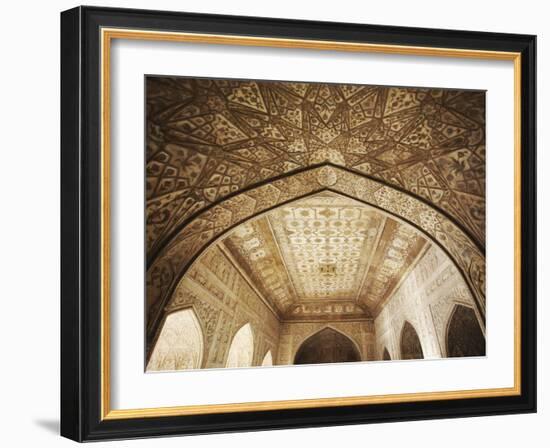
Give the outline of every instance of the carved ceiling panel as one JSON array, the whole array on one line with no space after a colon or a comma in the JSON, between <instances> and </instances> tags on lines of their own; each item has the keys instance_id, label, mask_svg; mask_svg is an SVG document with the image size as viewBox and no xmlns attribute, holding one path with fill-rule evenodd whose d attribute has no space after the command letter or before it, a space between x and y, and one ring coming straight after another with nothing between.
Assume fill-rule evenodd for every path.
<instances>
[{"instance_id":1,"label":"carved ceiling panel","mask_svg":"<svg viewBox=\"0 0 550 448\"><path fill-rule=\"evenodd\" d=\"M274 238L267 218L262 218L240 225L225 239L223 243L233 256L241 268L265 297L280 314L285 313L289 306L296 301L296 296L285 265Z\"/></svg>"},{"instance_id":2,"label":"carved ceiling panel","mask_svg":"<svg viewBox=\"0 0 550 448\"><path fill-rule=\"evenodd\" d=\"M265 297L279 313L282 318L289 319L304 317L314 318L323 316L340 317L366 317L372 315L414 264L417 256L427 241L414 227L402 223L372 207L345 196L328 191L324 191L289 203L275 209L252 221L239 225L219 244L229 251L247 277L251 279Z\"/></svg>"},{"instance_id":3,"label":"carved ceiling panel","mask_svg":"<svg viewBox=\"0 0 550 448\"><path fill-rule=\"evenodd\" d=\"M147 239L148 255L157 252L188 219L207 207L234 193L289 172L328 162L353 170L422 198L447 214L483 247L485 243L485 92L474 91L386 87L358 85L147 77Z\"/></svg>"},{"instance_id":4,"label":"carved ceiling panel","mask_svg":"<svg viewBox=\"0 0 550 448\"><path fill-rule=\"evenodd\" d=\"M301 200L278 209L267 215L272 227L299 299L346 299L355 298L367 266L382 219L379 213L355 201L335 194L325 193Z\"/></svg>"},{"instance_id":5,"label":"carved ceiling panel","mask_svg":"<svg viewBox=\"0 0 550 448\"><path fill-rule=\"evenodd\" d=\"M359 298L378 314L381 306L398 284L415 265L415 260L427 242L414 228L400 224L394 220L388 219L385 225L367 274L367 280L364 284L359 294Z\"/></svg>"}]
</instances>

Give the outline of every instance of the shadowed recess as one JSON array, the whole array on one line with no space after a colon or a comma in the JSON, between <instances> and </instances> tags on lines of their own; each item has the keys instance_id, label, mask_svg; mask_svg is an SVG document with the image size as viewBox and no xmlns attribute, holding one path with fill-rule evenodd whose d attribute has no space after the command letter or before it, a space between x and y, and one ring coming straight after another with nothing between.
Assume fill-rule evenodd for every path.
<instances>
[{"instance_id":1,"label":"shadowed recess","mask_svg":"<svg viewBox=\"0 0 550 448\"><path fill-rule=\"evenodd\" d=\"M406 360L407 359L420 359L424 358L422 346L420 340L416 331L412 325L408 322L405 322L401 335L401 358Z\"/></svg>"},{"instance_id":2,"label":"shadowed recess","mask_svg":"<svg viewBox=\"0 0 550 448\"><path fill-rule=\"evenodd\" d=\"M486 351L485 344L485 338L479 324L476 314L472 308L461 305L456 305L449 323L447 338L447 352L449 357L480 356L485 356Z\"/></svg>"},{"instance_id":3,"label":"shadowed recess","mask_svg":"<svg viewBox=\"0 0 550 448\"><path fill-rule=\"evenodd\" d=\"M360 355L352 341L342 334L330 328L326 328L317 333L306 340L299 349L295 358L294 364L309 364L332 363L351 362L360 361Z\"/></svg>"}]
</instances>

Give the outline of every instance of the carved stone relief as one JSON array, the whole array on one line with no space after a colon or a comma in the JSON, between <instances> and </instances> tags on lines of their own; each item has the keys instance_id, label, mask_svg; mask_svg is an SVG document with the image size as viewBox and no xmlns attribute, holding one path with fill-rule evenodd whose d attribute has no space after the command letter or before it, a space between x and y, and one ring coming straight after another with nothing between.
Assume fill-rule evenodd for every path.
<instances>
[{"instance_id":1,"label":"carved stone relief","mask_svg":"<svg viewBox=\"0 0 550 448\"><path fill-rule=\"evenodd\" d=\"M283 365L292 364L297 351L303 342L311 336L324 328L329 327L334 329L340 332L352 340L356 345L361 355L361 360L369 360L374 359L374 353L369 352L369 347L374 341L374 328L371 320L365 320L363 321L341 322L331 322L327 324L326 322L297 322L283 323L281 327L281 341L279 347L279 354L277 364Z\"/></svg>"},{"instance_id":2,"label":"carved stone relief","mask_svg":"<svg viewBox=\"0 0 550 448\"><path fill-rule=\"evenodd\" d=\"M258 213L270 207L309 193L315 193L319 187L316 179L321 170L333 172L337 179L331 189L378 207L408 221L433 238L446 249L462 272L476 296L478 305L484 307L484 284L480 280L484 275L485 266L484 257L477 246L457 227L443 215L424 203L404 194L373 181L335 167L322 167L288 177L235 197L208 210L205 215L194 220L192 225L186 226L160 255L149 270L147 276L147 291L149 307L149 328L153 332L155 319L159 317L159 309L174 282L179 278L178 272L184 270L191 260L194 254L200 253L214 237L238 222L248 213ZM272 201L259 200L267 191ZM251 207L244 206L243 201L250 201ZM273 195L273 189L277 189L278 193ZM235 207L238 213L231 211Z\"/></svg>"},{"instance_id":3,"label":"carved stone relief","mask_svg":"<svg viewBox=\"0 0 550 448\"><path fill-rule=\"evenodd\" d=\"M148 267L146 275L147 348L151 370L194 368L196 359L165 350L168 341L182 352L184 345L177 343L181 330L169 327L178 312L193 311L203 341L201 367L262 366L269 353L273 364L292 364L298 348L309 337L327 326L353 340L363 360L383 359L385 348L393 360L400 358L400 335L405 321L410 322L419 338L425 358L446 357L445 330L454 305L458 303L473 308L484 332L485 306L485 92L353 85L164 77L147 77L147 111L146 238ZM237 350L230 347L243 329L248 329L248 343Z\"/></svg>"},{"instance_id":4,"label":"carved stone relief","mask_svg":"<svg viewBox=\"0 0 550 448\"><path fill-rule=\"evenodd\" d=\"M166 309L168 313L191 306L195 310L204 332L204 348L205 358L204 367L222 367L226 365L230 346L236 332L246 324L250 324L254 340L254 349L250 363L256 363L259 349L270 348L275 354L279 333L279 321L242 277L238 271L215 245L205 255L181 281Z\"/></svg>"},{"instance_id":5,"label":"carved stone relief","mask_svg":"<svg viewBox=\"0 0 550 448\"><path fill-rule=\"evenodd\" d=\"M483 245L484 241L485 179L485 92L358 85L156 77L147 77L147 84L147 240L149 248L161 247L170 233L194 213L239 190L285 173L328 161L354 170L423 198L445 211L459 222Z\"/></svg>"},{"instance_id":6,"label":"carved stone relief","mask_svg":"<svg viewBox=\"0 0 550 448\"><path fill-rule=\"evenodd\" d=\"M449 261L441 250L432 245L425 253L394 294L384 306L381 312L375 320L376 346L376 354L381 360L384 348L388 349L392 359L400 359L400 333L405 321L410 322L418 334L426 358L437 358L446 356L445 348L445 333L449 315L455 303L464 303L474 307L474 301L468 288L454 265Z\"/></svg>"}]
</instances>

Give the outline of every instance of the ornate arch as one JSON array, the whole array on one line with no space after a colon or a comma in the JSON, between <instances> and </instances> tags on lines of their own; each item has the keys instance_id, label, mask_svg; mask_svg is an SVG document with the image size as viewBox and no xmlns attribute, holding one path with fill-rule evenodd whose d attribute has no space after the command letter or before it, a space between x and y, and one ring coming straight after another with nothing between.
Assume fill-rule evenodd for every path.
<instances>
[{"instance_id":1,"label":"ornate arch","mask_svg":"<svg viewBox=\"0 0 550 448\"><path fill-rule=\"evenodd\" d=\"M254 339L254 331L251 324L248 322L238 329L233 336L228 351L225 363L225 367L252 367L254 360L254 355L256 347L256 342ZM237 350L243 348L236 345L234 345L242 342L250 344L248 356L248 359L245 363L246 365L241 364L242 360Z\"/></svg>"},{"instance_id":2,"label":"ornate arch","mask_svg":"<svg viewBox=\"0 0 550 448\"><path fill-rule=\"evenodd\" d=\"M300 349L306 342L314 337L323 331L329 329L335 332L340 334L350 341L359 355L360 359L363 360L363 353L360 345L356 339L351 335L347 334L342 330L331 324L328 324L323 326L312 331L306 335L301 338L299 342L294 345L291 358L293 363Z\"/></svg>"},{"instance_id":3,"label":"ornate arch","mask_svg":"<svg viewBox=\"0 0 550 448\"><path fill-rule=\"evenodd\" d=\"M146 179L147 215L147 247L150 254L162 248L179 225L212 204L262 182L273 181L280 176L328 161L401 189L410 195L428 200L450 216L483 245L485 229L485 92L448 89L272 81L151 76L146 78L147 126L147 175Z\"/></svg>"},{"instance_id":4,"label":"ornate arch","mask_svg":"<svg viewBox=\"0 0 550 448\"><path fill-rule=\"evenodd\" d=\"M420 337L417 330L409 321L405 320L401 330L399 339L400 359L423 359L425 355L425 350L422 344ZM413 338L413 342L419 347L411 347L415 350L419 350L421 356L415 356L419 353L406 353L404 346L404 342L409 342L411 337ZM409 338L409 341L406 341L405 338Z\"/></svg>"},{"instance_id":5,"label":"ornate arch","mask_svg":"<svg viewBox=\"0 0 550 448\"><path fill-rule=\"evenodd\" d=\"M478 350L475 350L476 353L471 353L460 355L461 356L485 356L486 350L485 346L486 342L485 335L483 327L479 321L477 314L474 308L468 304L457 302L455 302L452 307L447 320L444 337L444 343L445 355L448 357L458 356L451 354L452 350L450 350L451 330L455 321L457 314L466 310L466 312L471 312L474 318L472 323L475 323L475 327L470 327L467 332L464 332L461 326L461 333L464 333L464 337L479 338L474 345L478 346Z\"/></svg>"},{"instance_id":6,"label":"ornate arch","mask_svg":"<svg viewBox=\"0 0 550 448\"><path fill-rule=\"evenodd\" d=\"M189 307L170 312L163 320L160 333L147 364L146 370L151 371L193 369L202 368L205 355L206 348L204 336L204 331L199 318L193 307Z\"/></svg>"},{"instance_id":7,"label":"ornate arch","mask_svg":"<svg viewBox=\"0 0 550 448\"><path fill-rule=\"evenodd\" d=\"M327 163L295 173L290 173L286 176L235 195L197 214L195 218L181 229L158 254L147 271L147 333L149 343L158 331L164 309L180 280L192 264L209 246L230 230L248 220L294 200L326 190L347 196L381 210L413 226L422 233L432 242L444 250L457 267L471 290L480 314L484 316L485 304L485 258L482 249L456 224L446 215L426 202L397 189L344 168Z\"/></svg>"},{"instance_id":8,"label":"ornate arch","mask_svg":"<svg viewBox=\"0 0 550 448\"><path fill-rule=\"evenodd\" d=\"M273 357L271 349L268 349L268 350L262 360L261 366L273 366Z\"/></svg>"}]
</instances>

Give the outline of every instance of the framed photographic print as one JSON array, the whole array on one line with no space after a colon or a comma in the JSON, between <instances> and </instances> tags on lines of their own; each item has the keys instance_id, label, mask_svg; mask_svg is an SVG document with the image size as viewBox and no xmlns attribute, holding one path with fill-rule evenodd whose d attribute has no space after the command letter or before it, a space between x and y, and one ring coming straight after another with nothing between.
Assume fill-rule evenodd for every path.
<instances>
[{"instance_id":1,"label":"framed photographic print","mask_svg":"<svg viewBox=\"0 0 550 448\"><path fill-rule=\"evenodd\" d=\"M61 14L62 322L61 435L79 441L530 412L536 412L535 36L102 8L78 7Z\"/></svg>"}]
</instances>

